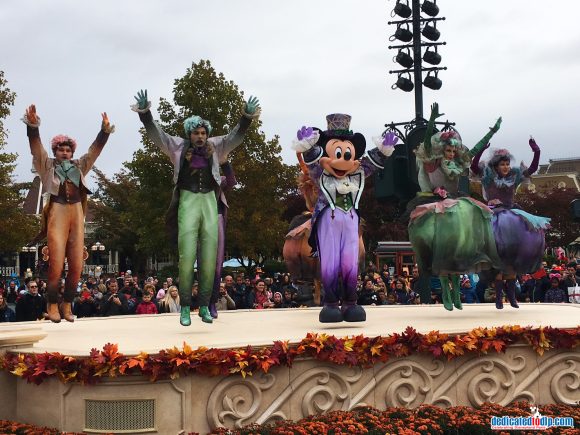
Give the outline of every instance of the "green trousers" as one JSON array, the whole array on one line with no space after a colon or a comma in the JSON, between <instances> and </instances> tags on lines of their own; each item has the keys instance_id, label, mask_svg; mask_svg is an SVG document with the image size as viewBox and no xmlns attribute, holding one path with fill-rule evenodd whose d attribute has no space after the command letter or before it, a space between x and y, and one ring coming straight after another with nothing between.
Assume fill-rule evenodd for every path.
<instances>
[{"instance_id":1,"label":"green trousers","mask_svg":"<svg viewBox=\"0 0 580 435\"><path fill-rule=\"evenodd\" d=\"M187 306L191 304L194 273L194 265L197 255L197 245L200 244L200 258L198 264L198 269L200 278L198 298L200 306L207 306L212 292L216 264L218 233L217 206L215 192L201 193L195 193L185 190L180 190L180 196L178 212L178 240L179 262L179 293L181 306Z\"/></svg>"}]
</instances>

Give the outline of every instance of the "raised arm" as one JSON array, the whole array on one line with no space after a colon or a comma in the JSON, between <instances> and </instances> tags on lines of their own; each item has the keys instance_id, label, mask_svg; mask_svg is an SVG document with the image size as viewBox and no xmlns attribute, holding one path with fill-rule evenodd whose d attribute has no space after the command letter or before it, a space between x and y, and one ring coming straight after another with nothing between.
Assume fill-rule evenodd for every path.
<instances>
[{"instance_id":1,"label":"raised arm","mask_svg":"<svg viewBox=\"0 0 580 435\"><path fill-rule=\"evenodd\" d=\"M102 117L101 128L96 138L89 148L88 152L79 159L79 170L85 175L90 171L108 140L109 136L115 131L115 126L110 124L109 119L106 112L101 115Z\"/></svg>"},{"instance_id":2,"label":"raised arm","mask_svg":"<svg viewBox=\"0 0 580 435\"><path fill-rule=\"evenodd\" d=\"M487 145L488 145L490 140L493 136L500 128L503 118L499 117L496 122L494 126L490 128L490 130L473 148L469 151L469 155L473 158L477 154Z\"/></svg>"},{"instance_id":3,"label":"raised arm","mask_svg":"<svg viewBox=\"0 0 580 435\"><path fill-rule=\"evenodd\" d=\"M49 157L40 139L39 128L41 121L37 114L35 105L33 104L28 107L22 120L27 126L27 136L28 136L31 153L33 157L33 165L35 169L39 174L44 173L48 163Z\"/></svg>"},{"instance_id":4,"label":"raised arm","mask_svg":"<svg viewBox=\"0 0 580 435\"><path fill-rule=\"evenodd\" d=\"M375 143L376 147L367 152L368 156L363 157L361 160L361 165L364 171L366 177L372 174L378 169L384 169L385 162L393 153L398 142L398 138L395 133L391 131L380 137L374 137L373 142Z\"/></svg>"},{"instance_id":5,"label":"raised arm","mask_svg":"<svg viewBox=\"0 0 580 435\"><path fill-rule=\"evenodd\" d=\"M434 102L431 106L431 112L429 120L427 126L425 137L423 142L425 151L427 155L431 155L431 138L433 134L434 127L436 119L444 115L443 113L439 113L438 103Z\"/></svg>"},{"instance_id":6,"label":"raised arm","mask_svg":"<svg viewBox=\"0 0 580 435\"><path fill-rule=\"evenodd\" d=\"M175 163L174 159L179 158L181 148L183 145L183 139L178 137L171 136L164 132L154 120L150 110L151 103L148 99L147 90L140 90L135 97L136 104L132 105L131 109L139 114L140 119L145 127L147 135L153 142L165 154Z\"/></svg>"},{"instance_id":7,"label":"raised arm","mask_svg":"<svg viewBox=\"0 0 580 435\"><path fill-rule=\"evenodd\" d=\"M320 130L316 128L303 126L300 130L297 131L297 139L293 141L292 148L298 153L302 155L303 161L306 165L312 165L320 159L323 153L322 148L317 143L320 136Z\"/></svg>"},{"instance_id":8,"label":"raised arm","mask_svg":"<svg viewBox=\"0 0 580 435\"><path fill-rule=\"evenodd\" d=\"M481 176L483 173L482 168L479 167L479 163L482 155L486 149L490 148L490 143L487 143L486 145L482 147L482 149L478 152L473 157L470 168L473 174L477 176Z\"/></svg>"},{"instance_id":9,"label":"raised arm","mask_svg":"<svg viewBox=\"0 0 580 435\"><path fill-rule=\"evenodd\" d=\"M212 138L217 149L220 162L225 160L230 152L232 151L243 142L244 137L253 120L259 118L261 111L259 100L255 97L251 96L245 104L243 113L237 125L225 136L214 138Z\"/></svg>"},{"instance_id":10,"label":"raised arm","mask_svg":"<svg viewBox=\"0 0 580 435\"><path fill-rule=\"evenodd\" d=\"M530 137L529 144L529 145L532 150L534 154L533 159L530 165L523 173L524 177L528 177L537 171L540 157L540 149L533 138L534 137Z\"/></svg>"}]
</instances>

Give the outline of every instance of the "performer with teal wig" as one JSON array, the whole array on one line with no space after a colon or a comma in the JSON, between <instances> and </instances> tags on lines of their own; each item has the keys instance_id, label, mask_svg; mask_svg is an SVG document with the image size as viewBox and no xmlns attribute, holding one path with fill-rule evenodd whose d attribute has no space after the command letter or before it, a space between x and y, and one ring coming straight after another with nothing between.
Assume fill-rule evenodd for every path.
<instances>
[{"instance_id":1,"label":"performer with teal wig","mask_svg":"<svg viewBox=\"0 0 580 435\"><path fill-rule=\"evenodd\" d=\"M166 217L166 222L173 243L177 243L179 255L179 291L181 308L180 323L185 326L191 325L190 313L191 295L198 242L200 246L200 256L198 268L200 274L199 293L200 316L203 322L212 323L212 317L208 307L213 286L218 245L218 212L217 197L221 183L220 164L225 163L229 153L242 143L245 134L253 119L257 119L261 112L258 100L251 96L246 103L243 114L238 124L226 136L210 137L212 129L210 122L198 116L192 116L184 121L185 138L171 136L164 132L154 120L150 111L151 104L145 91L139 91L135 98L138 102L131 108L138 113L149 137L170 159L174 168L174 179L175 187L171 204Z\"/></svg>"},{"instance_id":2,"label":"performer with teal wig","mask_svg":"<svg viewBox=\"0 0 580 435\"><path fill-rule=\"evenodd\" d=\"M434 102L424 141L416 152L417 163L419 171L418 179L421 190L415 199L410 202L409 207L412 211L410 216L409 237L416 255L420 272L439 276L442 288L442 298L444 306L447 310L462 309L460 297L460 274L491 269L498 266L500 262L496 249L491 224L492 212L486 205L459 192L459 177L468 171L472 159L488 142L499 129L501 122L500 117L494 126L471 150L463 144L460 134L453 130L433 134L435 120L442 115L438 111L438 104Z\"/></svg>"}]
</instances>

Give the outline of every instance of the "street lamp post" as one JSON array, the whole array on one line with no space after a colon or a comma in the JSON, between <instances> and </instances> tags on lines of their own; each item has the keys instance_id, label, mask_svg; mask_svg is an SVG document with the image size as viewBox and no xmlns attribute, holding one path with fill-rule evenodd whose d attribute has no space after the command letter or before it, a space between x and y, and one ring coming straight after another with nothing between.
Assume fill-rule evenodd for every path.
<instances>
[{"instance_id":1,"label":"street lamp post","mask_svg":"<svg viewBox=\"0 0 580 435\"><path fill-rule=\"evenodd\" d=\"M100 266L100 257L102 253L105 249L105 245L97 241L96 243L91 246L91 250L94 254L95 261L97 266Z\"/></svg>"},{"instance_id":2,"label":"street lamp post","mask_svg":"<svg viewBox=\"0 0 580 435\"><path fill-rule=\"evenodd\" d=\"M30 254L34 256L37 251L37 247L35 246L23 246L21 249L22 252L26 254L26 270L31 272L29 273L31 274L33 273L35 269L34 264L34 260L31 265Z\"/></svg>"}]
</instances>

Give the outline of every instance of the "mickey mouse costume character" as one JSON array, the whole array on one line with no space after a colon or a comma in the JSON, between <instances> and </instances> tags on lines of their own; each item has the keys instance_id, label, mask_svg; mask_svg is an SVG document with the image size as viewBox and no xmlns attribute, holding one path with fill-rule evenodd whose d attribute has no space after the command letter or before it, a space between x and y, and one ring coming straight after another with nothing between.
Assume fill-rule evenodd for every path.
<instances>
[{"instance_id":1,"label":"mickey mouse costume character","mask_svg":"<svg viewBox=\"0 0 580 435\"><path fill-rule=\"evenodd\" d=\"M383 169L385 160L393 153L397 139L392 132L379 140L376 148L370 151L367 157L362 158L366 148L366 141L363 135L349 130L351 117L345 114L332 114L327 116L328 129L322 133L317 129L302 127L298 134L293 147L297 152L302 152L305 163L309 166L310 176L319 186L319 192L312 218L312 228L310 243L320 260L321 278L325 293L323 307L319 315L319 321L323 323L348 322L359 322L367 320L364 308L358 305L356 291L358 268L359 240L359 227L358 204L364 188L365 178L378 169ZM339 283L342 278L343 291L341 295Z\"/></svg>"}]
</instances>

